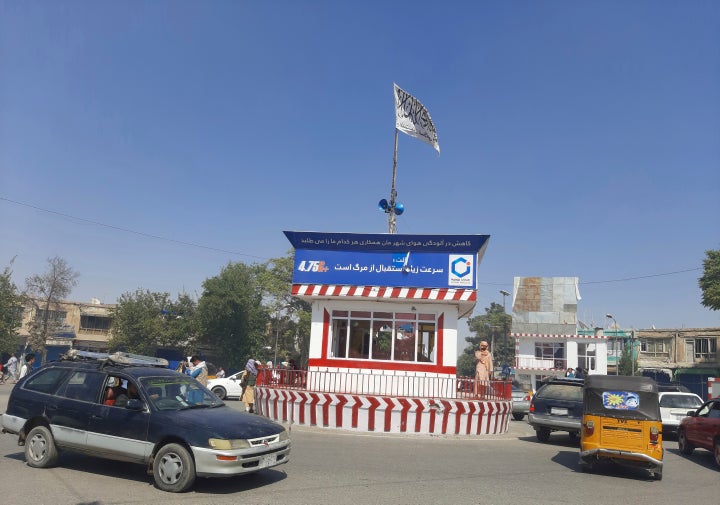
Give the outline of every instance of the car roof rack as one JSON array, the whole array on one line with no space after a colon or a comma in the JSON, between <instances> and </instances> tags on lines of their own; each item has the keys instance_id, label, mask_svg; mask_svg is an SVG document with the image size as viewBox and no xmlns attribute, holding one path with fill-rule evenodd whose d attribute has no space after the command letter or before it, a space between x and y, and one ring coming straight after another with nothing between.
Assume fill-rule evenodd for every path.
<instances>
[{"instance_id":1,"label":"car roof rack","mask_svg":"<svg viewBox=\"0 0 720 505\"><path fill-rule=\"evenodd\" d=\"M69 349L62 359L71 360L79 360L98 361L104 364L108 363L129 366L147 366L168 368L169 363L167 359L123 352L116 352L112 354L86 351L75 349Z\"/></svg>"}]
</instances>

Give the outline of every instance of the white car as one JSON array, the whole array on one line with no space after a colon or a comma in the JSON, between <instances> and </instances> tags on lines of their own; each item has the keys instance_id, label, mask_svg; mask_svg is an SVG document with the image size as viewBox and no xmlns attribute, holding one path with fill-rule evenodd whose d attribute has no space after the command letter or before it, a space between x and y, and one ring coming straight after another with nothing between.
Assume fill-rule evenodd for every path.
<instances>
[{"instance_id":1,"label":"white car","mask_svg":"<svg viewBox=\"0 0 720 505\"><path fill-rule=\"evenodd\" d=\"M659 401L662 423L663 436L676 433L681 420L686 417L689 410L694 410L701 406L704 402L698 395L692 393L680 392L659 392Z\"/></svg>"},{"instance_id":2,"label":"white car","mask_svg":"<svg viewBox=\"0 0 720 505\"><path fill-rule=\"evenodd\" d=\"M241 398L243 389L240 384L242 372L241 371L228 377L211 379L208 382L207 388L211 390L219 399L223 400L227 398Z\"/></svg>"}]
</instances>

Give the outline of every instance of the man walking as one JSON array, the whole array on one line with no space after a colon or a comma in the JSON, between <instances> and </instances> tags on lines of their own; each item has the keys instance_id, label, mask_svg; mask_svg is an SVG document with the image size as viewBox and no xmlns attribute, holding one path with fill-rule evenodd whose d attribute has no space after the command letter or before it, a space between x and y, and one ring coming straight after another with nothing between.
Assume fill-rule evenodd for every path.
<instances>
[{"instance_id":1,"label":"man walking","mask_svg":"<svg viewBox=\"0 0 720 505\"><path fill-rule=\"evenodd\" d=\"M18 359L13 353L6 364L3 367L8 378L7 380L11 380L15 383L17 381L18 363Z\"/></svg>"}]
</instances>

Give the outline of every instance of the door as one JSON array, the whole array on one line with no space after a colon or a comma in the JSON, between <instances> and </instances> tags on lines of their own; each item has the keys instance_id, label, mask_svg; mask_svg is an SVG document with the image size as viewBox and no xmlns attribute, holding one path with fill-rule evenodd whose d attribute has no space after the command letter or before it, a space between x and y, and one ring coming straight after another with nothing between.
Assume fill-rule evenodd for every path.
<instances>
[{"instance_id":1,"label":"door","mask_svg":"<svg viewBox=\"0 0 720 505\"><path fill-rule=\"evenodd\" d=\"M85 370L77 370L72 373L67 381L58 391L46 407L46 414L49 420L54 438L60 447L66 447L84 450L87 440L87 431L94 404L99 401L101 389L104 384L106 375L100 372Z\"/></svg>"}]
</instances>

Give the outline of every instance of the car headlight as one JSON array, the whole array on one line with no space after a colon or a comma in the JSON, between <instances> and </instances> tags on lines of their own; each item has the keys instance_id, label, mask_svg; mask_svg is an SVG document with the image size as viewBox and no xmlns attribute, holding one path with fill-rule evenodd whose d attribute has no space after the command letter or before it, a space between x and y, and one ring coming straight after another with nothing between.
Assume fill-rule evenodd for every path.
<instances>
[{"instance_id":1,"label":"car headlight","mask_svg":"<svg viewBox=\"0 0 720 505\"><path fill-rule=\"evenodd\" d=\"M251 447L248 441L244 439L235 439L231 440L210 438L209 443L210 447L214 449L221 450L246 449Z\"/></svg>"},{"instance_id":2,"label":"car headlight","mask_svg":"<svg viewBox=\"0 0 720 505\"><path fill-rule=\"evenodd\" d=\"M279 433L279 441L281 442L289 440L289 434L287 430L285 428L283 431Z\"/></svg>"}]
</instances>

